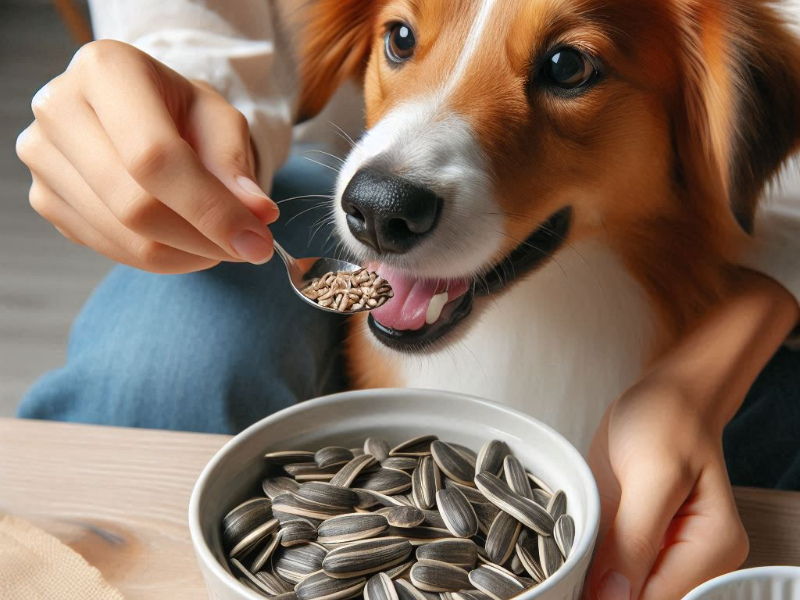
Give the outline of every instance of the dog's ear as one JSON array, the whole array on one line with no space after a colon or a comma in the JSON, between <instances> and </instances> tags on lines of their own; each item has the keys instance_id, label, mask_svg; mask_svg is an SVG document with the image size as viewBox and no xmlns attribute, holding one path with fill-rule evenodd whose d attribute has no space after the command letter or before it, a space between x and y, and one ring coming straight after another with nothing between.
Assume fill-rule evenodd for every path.
<instances>
[{"instance_id":1,"label":"dog's ear","mask_svg":"<svg viewBox=\"0 0 800 600\"><path fill-rule=\"evenodd\" d=\"M766 0L674 0L679 21L682 116L677 120L676 135L685 185L728 203L739 225L748 233L752 232L756 204L765 186L798 144L800 136L800 42Z\"/></svg>"},{"instance_id":2,"label":"dog's ear","mask_svg":"<svg viewBox=\"0 0 800 600\"><path fill-rule=\"evenodd\" d=\"M300 82L300 95L298 113L298 122L310 119L320 113L336 90L348 79L363 75L374 39L375 16L381 0L301 0L294 16L297 39Z\"/></svg>"}]
</instances>

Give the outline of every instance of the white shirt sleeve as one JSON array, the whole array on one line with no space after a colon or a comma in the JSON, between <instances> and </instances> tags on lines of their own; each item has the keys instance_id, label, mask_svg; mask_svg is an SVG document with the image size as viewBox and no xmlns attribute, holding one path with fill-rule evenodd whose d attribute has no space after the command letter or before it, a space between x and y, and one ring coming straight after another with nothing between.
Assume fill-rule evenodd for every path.
<instances>
[{"instance_id":1,"label":"white shirt sleeve","mask_svg":"<svg viewBox=\"0 0 800 600\"><path fill-rule=\"evenodd\" d=\"M757 215L753 242L743 260L744 266L773 278L791 292L800 304L800 174L795 163L791 161L773 189L764 200ZM800 338L800 334L793 336L792 347L796 346Z\"/></svg>"},{"instance_id":2,"label":"white shirt sleeve","mask_svg":"<svg viewBox=\"0 0 800 600\"><path fill-rule=\"evenodd\" d=\"M297 77L293 53L289 45L290 36L284 28L276 1L263 0L89 0L96 37L120 40L137 47L188 78L202 80L210 84L229 100L249 121L253 140L259 153L261 185L269 191L274 173L287 158L292 139L292 128L297 99Z\"/></svg>"}]
</instances>

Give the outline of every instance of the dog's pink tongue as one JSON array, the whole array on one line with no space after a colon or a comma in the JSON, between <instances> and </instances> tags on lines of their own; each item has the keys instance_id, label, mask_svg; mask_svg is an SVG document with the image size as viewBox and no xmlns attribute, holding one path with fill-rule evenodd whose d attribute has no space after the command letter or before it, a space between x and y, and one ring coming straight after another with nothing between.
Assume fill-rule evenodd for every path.
<instances>
[{"instance_id":1,"label":"dog's pink tongue","mask_svg":"<svg viewBox=\"0 0 800 600\"><path fill-rule=\"evenodd\" d=\"M394 297L381 307L370 312L376 321L386 327L397 330L420 330L426 323L426 319L431 301L437 294L448 291L448 303L467 292L468 286L466 281L440 281L414 278L408 274L381 265L376 270L380 276L387 280L393 289Z\"/></svg>"}]
</instances>

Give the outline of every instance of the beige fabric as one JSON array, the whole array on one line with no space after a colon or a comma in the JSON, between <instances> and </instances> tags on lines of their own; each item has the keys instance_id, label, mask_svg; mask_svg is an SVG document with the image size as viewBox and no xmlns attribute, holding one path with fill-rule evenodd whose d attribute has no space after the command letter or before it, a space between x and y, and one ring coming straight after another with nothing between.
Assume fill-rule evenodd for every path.
<instances>
[{"instance_id":1,"label":"beige fabric","mask_svg":"<svg viewBox=\"0 0 800 600\"><path fill-rule=\"evenodd\" d=\"M107 584L98 570L90 565L77 553L52 536L21 519L4 515L0 520L0 598L6 600L123 600L123 595Z\"/></svg>"}]
</instances>

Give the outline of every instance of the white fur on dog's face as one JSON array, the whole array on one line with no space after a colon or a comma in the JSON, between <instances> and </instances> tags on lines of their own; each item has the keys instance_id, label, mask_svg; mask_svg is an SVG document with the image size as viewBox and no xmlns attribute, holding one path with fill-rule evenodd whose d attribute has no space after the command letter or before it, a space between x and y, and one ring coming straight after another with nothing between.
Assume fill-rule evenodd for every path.
<instances>
[{"instance_id":1,"label":"white fur on dog's face","mask_svg":"<svg viewBox=\"0 0 800 600\"><path fill-rule=\"evenodd\" d=\"M338 233L349 249L363 262L379 259L372 250L353 237L346 223L346 215L341 208L341 198L348 184L357 171L366 166L378 167L428 187L444 200L439 225L427 238L406 254L379 257L381 261L415 272L419 277L438 278L454 278L478 275L488 268L500 249L504 226L502 214L492 195L491 183L483 153L467 122L456 114L447 111L439 97L401 105L388 114L357 143L344 165L338 178L334 209Z\"/></svg>"}]
</instances>

